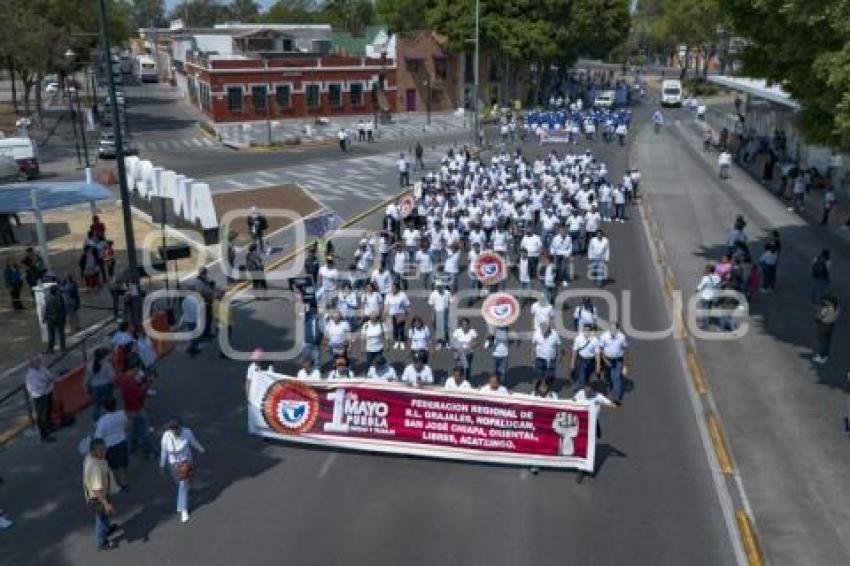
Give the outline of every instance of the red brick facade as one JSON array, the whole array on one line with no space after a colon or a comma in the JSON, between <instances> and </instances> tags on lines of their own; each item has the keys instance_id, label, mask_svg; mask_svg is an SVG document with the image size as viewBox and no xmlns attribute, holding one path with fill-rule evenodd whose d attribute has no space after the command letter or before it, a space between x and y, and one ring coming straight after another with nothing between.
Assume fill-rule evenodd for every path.
<instances>
[{"instance_id":1,"label":"red brick facade","mask_svg":"<svg viewBox=\"0 0 850 566\"><path fill-rule=\"evenodd\" d=\"M397 106L400 111L426 111L428 104L428 87L430 84L430 107L432 111L449 111L458 108L459 86L458 57L442 48L446 40L433 31L422 31L398 35L397 42L398 77Z\"/></svg>"},{"instance_id":2,"label":"red brick facade","mask_svg":"<svg viewBox=\"0 0 850 566\"><path fill-rule=\"evenodd\" d=\"M372 97L373 84L378 83L383 89L378 102L391 112L396 112L396 67L392 60L329 55L325 56L297 56L266 60L241 58L225 59L192 59L186 62L186 71L190 98L213 122L225 122L322 116L369 114L374 112ZM320 102L308 107L308 94Z\"/></svg>"}]
</instances>

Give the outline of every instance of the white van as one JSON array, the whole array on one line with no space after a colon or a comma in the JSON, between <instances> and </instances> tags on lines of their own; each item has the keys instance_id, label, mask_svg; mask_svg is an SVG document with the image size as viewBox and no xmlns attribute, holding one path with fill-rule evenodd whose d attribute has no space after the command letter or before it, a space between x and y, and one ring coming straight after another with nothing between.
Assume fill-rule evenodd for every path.
<instances>
[{"instance_id":1,"label":"white van","mask_svg":"<svg viewBox=\"0 0 850 566\"><path fill-rule=\"evenodd\" d=\"M18 137L0 138L0 156L10 157L15 160L19 169L29 180L39 176L39 167L37 146L31 138Z\"/></svg>"},{"instance_id":2,"label":"white van","mask_svg":"<svg viewBox=\"0 0 850 566\"><path fill-rule=\"evenodd\" d=\"M670 106L675 107L681 107L683 98L682 85L681 81L677 79L670 79L666 80L663 80L661 86L661 105L666 107Z\"/></svg>"}]
</instances>

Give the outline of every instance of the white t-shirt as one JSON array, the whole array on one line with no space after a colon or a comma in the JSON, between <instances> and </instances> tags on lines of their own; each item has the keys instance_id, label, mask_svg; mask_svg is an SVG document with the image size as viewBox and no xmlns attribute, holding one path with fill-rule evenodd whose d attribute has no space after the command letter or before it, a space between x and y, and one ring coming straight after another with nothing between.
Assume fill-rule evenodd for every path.
<instances>
[{"instance_id":1,"label":"white t-shirt","mask_svg":"<svg viewBox=\"0 0 850 566\"><path fill-rule=\"evenodd\" d=\"M444 267L444 272L452 274L457 274L459 271L460 251L449 251L445 260Z\"/></svg>"},{"instance_id":2,"label":"white t-shirt","mask_svg":"<svg viewBox=\"0 0 850 566\"><path fill-rule=\"evenodd\" d=\"M338 277L338 271L336 268L325 265L319 269L319 275L322 280L322 287L326 290L334 290L336 285L336 281Z\"/></svg>"},{"instance_id":3,"label":"white t-shirt","mask_svg":"<svg viewBox=\"0 0 850 566\"><path fill-rule=\"evenodd\" d=\"M525 249L527 251L528 257L538 257L542 249L543 245L541 238L535 234L523 236L520 245L521 249Z\"/></svg>"},{"instance_id":4,"label":"white t-shirt","mask_svg":"<svg viewBox=\"0 0 850 566\"><path fill-rule=\"evenodd\" d=\"M478 335L476 330L471 328L465 332L462 328L458 328L452 333L453 344L459 349L463 351L470 351L472 343L476 340Z\"/></svg>"},{"instance_id":5,"label":"white t-shirt","mask_svg":"<svg viewBox=\"0 0 850 566\"><path fill-rule=\"evenodd\" d=\"M363 312L366 317L370 317L374 314L380 314L382 309L383 301L382 295L377 292L372 293L367 293L363 295Z\"/></svg>"},{"instance_id":6,"label":"white t-shirt","mask_svg":"<svg viewBox=\"0 0 850 566\"><path fill-rule=\"evenodd\" d=\"M509 393L507 389L503 385L499 385L497 389L492 389L489 384L485 384L485 385L481 387L479 391L483 393L502 395L508 395Z\"/></svg>"},{"instance_id":7,"label":"white t-shirt","mask_svg":"<svg viewBox=\"0 0 850 566\"><path fill-rule=\"evenodd\" d=\"M457 383L453 376L451 376L445 380L444 389L451 390L468 390L473 388L467 379L463 379L460 384Z\"/></svg>"},{"instance_id":8,"label":"white t-shirt","mask_svg":"<svg viewBox=\"0 0 850 566\"><path fill-rule=\"evenodd\" d=\"M388 363L379 369L374 366L370 367L367 373L367 379L391 382L398 381L396 370Z\"/></svg>"},{"instance_id":9,"label":"white t-shirt","mask_svg":"<svg viewBox=\"0 0 850 566\"><path fill-rule=\"evenodd\" d=\"M602 406L613 406L614 404L611 400L601 393L595 393L590 396L587 395L584 389L581 389L574 395L573 400L574 402L585 404L590 406L590 410L595 414L598 422L600 422L599 419Z\"/></svg>"},{"instance_id":10,"label":"white t-shirt","mask_svg":"<svg viewBox=\"0 0 850 566\"><path fill-rule=\"evenodd\" d=\"M546 336L538 330L534 332L533 343L535 347L535 357L549 361L554 360L557 356L557 352L561 345L561 340L557 333L551 330Z\"/></svg>"},{"instance_id":11,"label":"white t-shirt","mask_svg":"<svg viewBox=\"0 0 850 566\"><path fill-rule=\"evenodd\" d=\"M534 318L535 326L540 326L541 324L550 322L553 318L554 312L553 305L546 303L546 304L536 301L531 308L531 312Z\"/></svg>"},{"instance_id":12,"label":"white t-shirt","mask_svg":"<svg viewBox=\"0 0 850 566\"><path fill-rule=\"evenodd\" d=\"M430 254L422 250L418 250L415 255L416 262L420 273L426 274L433 272L433 263Z\"/></svg>"},{"instance_id":13,"label":"white t-shirt","mask_svg":"<svg viewBox=\"0 0 850 566\"><path fill-rule=\"evenodd\" d=\"M383 320L373 324L372 321L367 321L362 328L361 333L366 343L366 352L379 352L383 350L384 345L385 330Z\"/></svg>"},{"instance_id":14,"label":"white t-shirt","mask_svg":"<svg viewBox=\"0 0 850 566\"><path fill-rule=\"evenodd\" d=\"M387 271L383 271L375 270L371 277L372 282L375 284L379 292L383 294L387 293L390 291L392 283L392 275Z\"/></svg>"},{"instance_id":15,"label":"white t-shirt","mask_svg":"<svg viewBox=\"0 0 850 566\"><path fill-rule=\"evenodd\" d=\"M409 309L410 303L408 297L404 291L400 291L394 294L392 293L387 294L385 300L385 304L389 315L393 316L407 313Z\"/></svg>"},{"instance_id":16,"label":"white t-shirt","mask_svg":"<svg viewBox=\"0 0 850 566\"><path fill-rule=\"evenodd\" d=\"M325 324L325 333L328 338L329 347L340 347L344 346L348 339L349 332L351 331L350 327L347 321L343 320L337 322L331 319Z\"/></svg>"},{"instance_id":17,"label":"white t-shirt","mask_svg":"<svg viewBox=\"0 0 850 566\"><path fill-rule=\"evenodd\" d=\"M418 244L421 235L419 231L414 229L407 228L403 233L402 237L404 241L405 247L416 247Z\"/></svg>"},{"instance_id":18,"label":"white t-shirt","mask_svg":"<svg viewBox=\"0 0 850 566\"><path fill-rule=\"evenodd\" d=\"M412 327L409 329L410 349L414 351L419 350L428 350L430 337L430 329L424 325L419 328Z\"/></svg>"},{"instance_id":19,"label":"white t-shirt","mask_svg":"<svg viewBox=\"0 0 850 566\"><path fill-rule=\"evenodd\" d=\"M508 338L508 333L506 329L498 328L494 331L493 340L493 345L492 356L498 358L507 357L509 353Z\"/></svg>"},{"instance_id":20,"label":"white t-shirt","mask_svg":"<svg viewBox=\"0 0 850 566\"><path fill-rule=\"evenodd\" d=\"M595 337L588 336L581 331L576 337L574 341L572 350L578 354L578 356L584 359L593 359L599 351L599 340Z\"/></svg>"},{"instance_id":21,"label":"white t-shirt","mask_svg":"<svg viewBox=\"0 0 850 566\"><path fill-rule=\"evenodd\" d=\"M98 420L95 429L94 438L102 439L108 449L119 444L127 439L126 431L128 422L127 416L124 410L117 410L112 412L104 413Z\"/></svg>"},{"instance_id":22,"label":"white t-shirt","mask_svg":"<svg viewBox=\"0 0 850 566\"><path fill-rule=\"evenodd\" d=\"M314 368L309 373L302 367L298 372L296 376L297 380L320 380L321 376L320 371Z\"/></svg>"},{"instance_id":23,"label":"white t-shirt","mask_svg":"<svg viewBox=\"0 0 850 566\"><path fill-rule=\"evenodd\" d=\"M618 332L606 331L600 336L599 341L602 349L602 353L606 358L611 359L622 358L628 345L626 337L622 332Z\"/></svg>"},{"instance_id":24,"label":"white t-shirt","mask_svg":"<svg viewBox=\"0 0 850 566\"><path fill-rule=\"evenodd\" d=\"M421 369L417 370L414 364L409 364L403 372L401 380L411 385L428 384L433 384L434 382L432 370L428 365L423 364Z\"/></svg>"}]
</instances>

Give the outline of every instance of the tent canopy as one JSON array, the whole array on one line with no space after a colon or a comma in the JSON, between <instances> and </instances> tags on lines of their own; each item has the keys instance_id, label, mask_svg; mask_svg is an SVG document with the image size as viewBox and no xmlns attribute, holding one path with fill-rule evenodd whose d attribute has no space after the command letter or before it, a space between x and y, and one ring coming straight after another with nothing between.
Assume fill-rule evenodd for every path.
<instances>
[{"instance_id":1,"label":"tent canopy","mask_svg":"<svg viewBox=\"0 0 850 566\"><path fill-rule=\"evenodd\" d=\"M66 207L114 198L112 192L106 187L98 183L72 182L26 182L0 185L0 214L13 214L25 212L32 212L37 209L42 211Z\"/></svg>"}]
</instances>

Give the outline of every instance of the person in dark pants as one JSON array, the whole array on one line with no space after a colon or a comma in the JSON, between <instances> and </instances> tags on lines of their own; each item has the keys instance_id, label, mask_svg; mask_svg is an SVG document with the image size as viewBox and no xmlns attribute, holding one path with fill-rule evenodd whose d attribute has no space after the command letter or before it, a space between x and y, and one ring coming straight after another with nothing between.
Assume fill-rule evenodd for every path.
<instances>
[{"instance_id":1,"label":"person in dark pants","mask_svg":"<svg viewBox=\"0 0 850 566\"><path fill-rule=\"evenodd\" d=\"M110 516L115 515L115 510L110 500L112 495L119 490L106 460L106 445L102 439L94 438L90 444L89 452L84 462L83 482L85 498L95 516L95 539L98 550L109 550L117 547L117 542L109 540L109 535L114 532L117 527L111 523Z\"/></svg>"},{"instance_id":2,"label":"person in dark pants","mask_svg":"<svg viewBox=\"0 0 850 566\"><path fill-rule=\"evenodd\" d=\"M4 280L11 296L12 304L14 310L21 310L24 308L20 298L24 280L23 273L15 260L9 259L4 270Z\"/></svg>"},{"instance_id":3,"label":"person in dark pants","mask_svg":"<svg viewBox=\"0 0 850 566\"><path fill-rule=\"evenodd\" d=\"M252 239L254 244L260 252L265 252L264 237L264 233L268 228L268 222L265 216L257 211L256 207L252 207L252 213L246 220Z\"/></svg>"},{"instance_id":4,"label":"person in dark pants","mask_svg":"<svg viewBox=\"0 0 850 566\"><path fill-rule=\"evenodd\" d=\"M261 254L258 250L256 244L250 244L249 251L246 257L246 267L250 275L252 282L252 288L255 290L267 290L267 284L264 271L264 262Z\"/></svg>"},{"instance_id":5,"label":"person in dark pants","mask_svg":"<svg viewBox=\"0 0 850 566\"><path fill-rule=\"evenodd\" d=\"M816 349L812 361L817 364L823 364L827 362L829 357L831 342L834 331L835 325L840 313L837 299L833 296L827 296L822 299L815 316L816 328Z\"/></svg>"},{"instance_id":6,"label":"person in dark pants","mask_svg":"<svg viewBox=\"0 0 850 566\"><path fill-rule=\"evenodd\" d=\"M36 415L36 423L38 427L42 442L50 442L54 440L51 436L54 429L51 419L53 404L54 377L45 364L42 355L32 357L25 378L25 386L28 394L33 402Z\"/></svg>"},{"instance_id":7,"label":"person in dark pants","mask_svg":"<svg viewBox=\"0 0 850 566\"><path fill-rule=\"evenodd\" d=\"M48 340L47 353L53 353L57 335L59 343L60 349L63 353L66 349L65 338L65 327L67 312L66 306L61 296L57 285L53 285L50 289L46 298L43 318L43 322L47 325L48 335Z\"/></svg>"},{"instance_id":8,"label":"person in dark pants","mask_svg":"<svg viewBox=\"0 0 850 566\"><path fill-rule=\"evenodd\" d=\"M811 271L811 291L810 298L813 305L820 305L821 301L826 295L830 282L830 251L825 249L816 257L812 264Z\"/></svg>"},{"instance_id":9,"label":"person in dark pants","mask_svg":"<svg viewBox=\"0 0 850 566\"><path fill-rule=\"evenodd\" d=\"M425 167L423 157L424 151L423 147L419 141L417 141L414 152L415 156L415 167L424 171Z\"/></svg>"}]
</instances>

